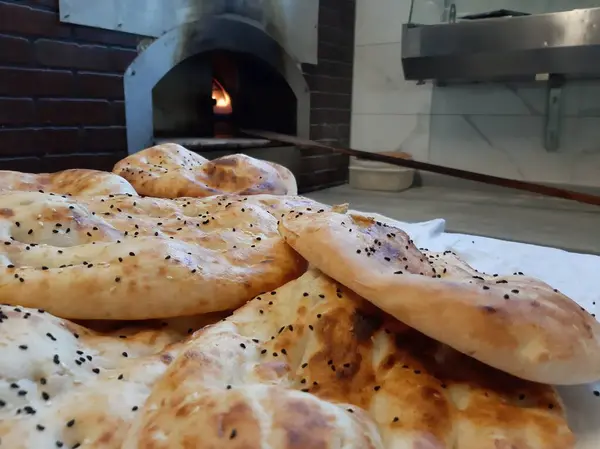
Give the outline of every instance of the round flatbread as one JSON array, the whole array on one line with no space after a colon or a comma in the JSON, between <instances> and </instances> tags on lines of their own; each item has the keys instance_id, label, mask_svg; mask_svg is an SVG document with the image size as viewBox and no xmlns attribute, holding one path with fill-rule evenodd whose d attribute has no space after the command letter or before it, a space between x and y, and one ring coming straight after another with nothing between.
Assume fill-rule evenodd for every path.
<instances>
[{"instance_id":1,"label":"round flatbread","mask_svg":"<svg viewBox=\"0 0 600 449\"><path fill-rule=\"evenodd\" d=\"M390 225L359 215L341 214L329 211L312 217L287 214L279 228L287 242L313 265L370 301L378 307L425 334L485 363L521 378L544 383L564 385L589 383L600 379L600 323L572 300L541 281L521 275L491 276L477 272L450 253L428 256L416 248L406 233Z\"/></svg>"},{"instance_id":2,"label":"round flatbread","mask_svg":"<svg viewBox=\"0 0 600 449\"><path fill-rule=\"evenodd\" d=\"M278 289L255 298L224 321L200 331L154 386L144 406L137 415L124 444L123 449L191 447L310 448L381 448L492 449L518 447L537 449L573 449L574 438L567 425L560 399L552 387L524 381L484 365L449 348L398 322L352 292L316 270L310 272Z\"/></svg>"},{"instance_id":3,"label":"round flatbread","mask_svg":"<svg viewBox=\"0 0 600 449\"><path fill-rule=\"evenodd\" d=\"M248 195L260 194L291 195L297 194L296 180L290 170L278 164L257 159L241 154L225 156L210 161L199 155L177 144L167 143L148 148L132 155L118 162L113 169L114 173L128 180L141 195L165 198L192 197L205 197L227 193L231 194Z\"/></svg>"},{"instance_id":4,"label":"round flatbread","mask_svg":"<svg viewBox=\"0 0 600 449\"><path fill-rule=\"evenodd\" d=\"M126 195L92 198L84 201L48 194L19 192L0 195L0 263L0 282L3 302L37 308L44 308L59 316L71 319L102 319L135 320L175 317L235 309L260 292L278 287L302 274L307 263L282 240L277 228L277 218L258 205L248 203L241 199L224 202L217 199L177 201L130 197Z\"/></svg>"},{"instance_id":5,"label":"round flatbread","mask_svg":"<svg viewBox=\"0 0 600 449\"><path fill-rule=\"evenodd\" d=\"M137 195L136 191L130 183L123 178L110 172L82 169L71 169L52 173L35 174L12 171L0 171L0 191L16 191L43 192L74 196L87 196L117 194L124 194Z\"/></svg>"}]
</instances>

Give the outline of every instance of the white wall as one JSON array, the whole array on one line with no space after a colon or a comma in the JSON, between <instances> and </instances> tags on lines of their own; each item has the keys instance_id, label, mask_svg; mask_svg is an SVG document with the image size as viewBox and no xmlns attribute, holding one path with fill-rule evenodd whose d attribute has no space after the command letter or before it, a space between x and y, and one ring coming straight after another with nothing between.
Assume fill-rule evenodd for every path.
<instances>
[{"instance_id":1,"label":"white wall","mask_svg":"<svg viewBox=\"0 0 600 449\"><path fill-rule=\"evenodd\" d=\"M430 84L420 85L404 80L401 63L401 25L409 20L410 0L357 0L352 128L352 146L358 149L377 151L401 149L412 154L415 159L500 176L532 181L600 187L600 81L570 83L564 89L564 106L561 119L561 147L556 153L548 153L543 147L545 96L546 89L543 83L536 85L477 85L457 87L434 87ZM416 21L434 23L439 20L441 0L414 0L418 3L413 14ZM501 7L511 7L510 1L476 0L457 0L458 14L471 3L479 5L474 12ZM568 9L564 0L531 0L527 12ZM583 7L587 0L581 0L576 3ZM524 10L514 4L513 9ZM483 4L493 5L484 9Z\"/></svg>"}]
</instances>

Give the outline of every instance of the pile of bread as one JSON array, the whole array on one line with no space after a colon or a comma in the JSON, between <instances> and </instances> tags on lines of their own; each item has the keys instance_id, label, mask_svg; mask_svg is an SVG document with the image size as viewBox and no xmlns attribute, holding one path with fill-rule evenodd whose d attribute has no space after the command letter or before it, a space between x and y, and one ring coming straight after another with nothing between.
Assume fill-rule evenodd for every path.
<instances>
[{"instance_id":1,"label":"pile of bread","mask_svg":"<svg viewBox=\"0 0 600 449\"><path fill-rule=\"evenodd\" d=\"M491 275L477 272L451 253L433 253L416 248L409 236L390 221L348 211L346 206L328 206L296 195L295 178L286 168L238 154L210 161L171 143L144 150L117 163L112 174L81 169L48 175L0 172L0 396L0 449L90 448L99 449L180 449L184 448L569 449L576 444L554 385L573 385L600 380L600 325L591 315L551 286L521 274Z\"/></svg>"}]
</instances>

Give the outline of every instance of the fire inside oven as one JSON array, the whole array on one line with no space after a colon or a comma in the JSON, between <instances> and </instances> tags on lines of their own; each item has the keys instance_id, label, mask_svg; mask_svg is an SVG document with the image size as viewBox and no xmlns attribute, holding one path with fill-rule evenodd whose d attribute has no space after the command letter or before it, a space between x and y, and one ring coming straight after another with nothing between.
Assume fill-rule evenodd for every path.
<instances>
[{"instance_id":1,"label":"fire inside oven","mask_svg":"<svg viewBox=\"0 0 600 449\"><path fill-rule=\"evenodd\" d=\"M155 141L159 143L166 141L176 142L201 153L217 152L221 155L248 149L269 146L269 142L244 136L242 129L260 129L296 135L297 103L294 93L284 78L277 70L258 58L244 53L224 51L215 51L194 56L175 66L153 88L153 120Z\"/></svg>"}]
</instances>

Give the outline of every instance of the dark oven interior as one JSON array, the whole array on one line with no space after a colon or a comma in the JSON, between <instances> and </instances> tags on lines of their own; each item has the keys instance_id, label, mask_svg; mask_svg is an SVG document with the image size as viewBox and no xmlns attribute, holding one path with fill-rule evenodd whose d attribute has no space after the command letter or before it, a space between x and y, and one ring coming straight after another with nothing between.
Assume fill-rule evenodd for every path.
<instances>
[{"instance_id":1,"label":"dark oven interior","mask_svg":"<svg viewBox=\"0 0 600 449\"><path fill-rule=\"evenodd\" d=\"M243 140L242 129L259 129L291 134L296 134L297 107L295 95L282 75L263 61L249 54L226 51L214 51L196 55L173 67L153 88L153 113L154 135L156 140L196 139L210 147L210 143L223 145L223 140L234 142Z\"/></svg>"}]
</instances>

